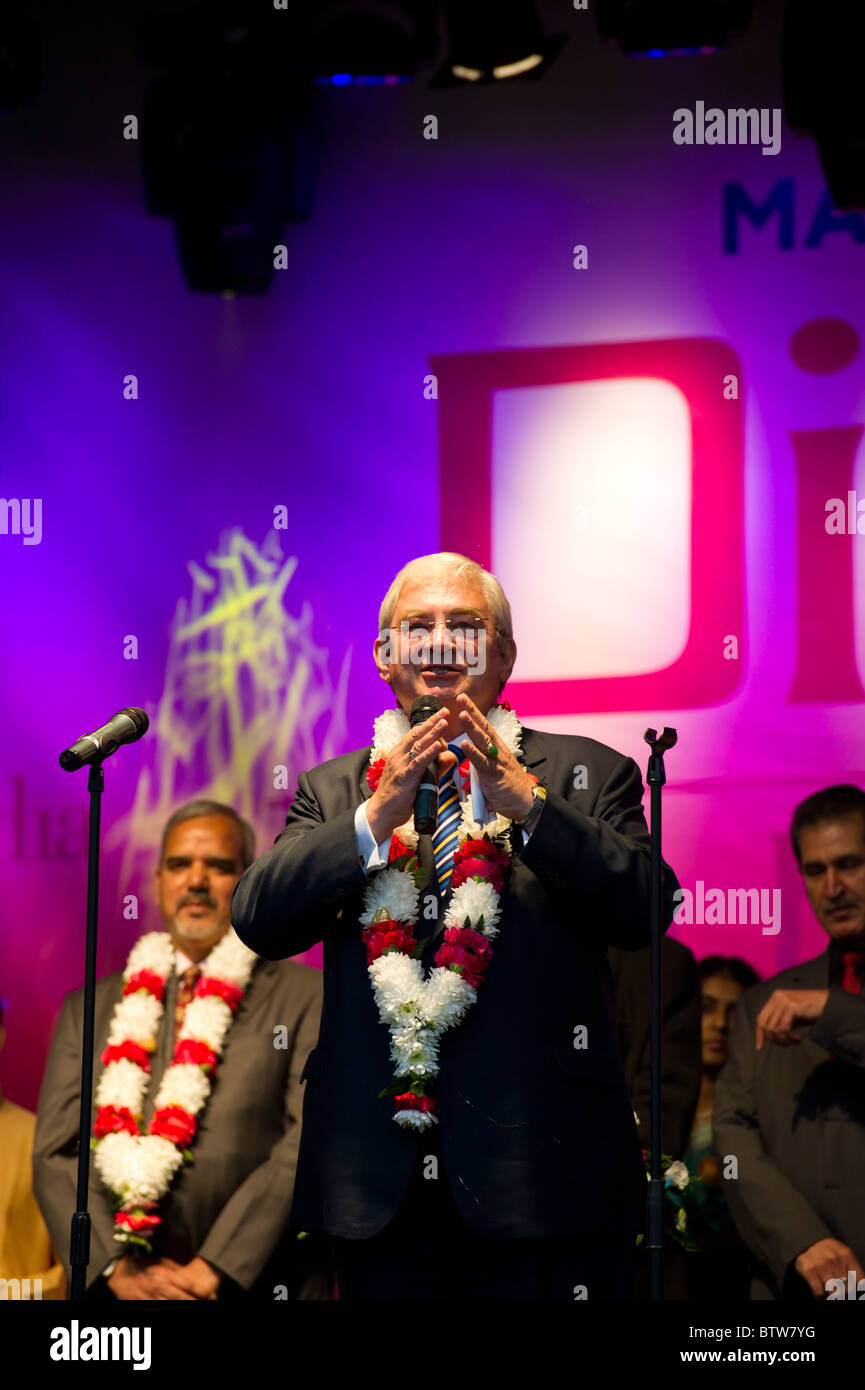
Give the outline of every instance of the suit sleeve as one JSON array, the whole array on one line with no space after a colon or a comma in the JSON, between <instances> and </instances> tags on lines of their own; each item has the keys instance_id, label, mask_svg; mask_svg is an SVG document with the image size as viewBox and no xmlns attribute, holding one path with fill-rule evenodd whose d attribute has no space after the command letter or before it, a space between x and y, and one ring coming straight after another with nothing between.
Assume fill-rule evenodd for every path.
<instances>
[{"instance_id":1,"label":"suit sleeve","mask_svg":"<svg viewBox=\"0 0 865 1390\"><path fill-rule=\"evenodd\" d=\"M769 1268L779 1288L783 1288L789 1268L798 1254L819 1240L835 1235L800 1191L765 1150L759 1130L755 1083L755 1024L747 1007L747 991L732 1010L728 1058L718 1077L715 1090L713 1138L721 1169L724 1192L739 1232L756 1257ZM736 1156L737 1177L724 1177L725 1157Z\"/></svg>"},{"instance_id":2,"label":"suit sleeve","mask_svg":"<svg viewBox=\"0 0 865 1390\"><path fill-rule=\"evenodd\" d=\"M302 953L322 938L346 897L361 890L368 880L358 850L354 808L348 809L325 821L306 772L300 774L296 796L289 810L285 827L272 846L244 872L234 889L231 907L232 924L241 940L264 959L276 960Z\"/></svg>"},{"instance_id":3,"label":"suit sleeve","mask_svg":"<svg viewBox=\"0 0 865 1390\"><path fill-rule=\"evenodd\" d=\"M820 1016L815 1022L809 1034L810 1039L843 1060L861 1068L865 1068L865 996L853 994L833 985L829 990L827 1001Z\"/></svg>"},{"instance_id":4,"label":"suit sleeve","mask_svg":"<svg viewBox=\"0 0 865 1390\"><path fill-rule=\"evenodd\" d=\"M299 1147L303 1095L300 1079L305 1063L317 1040L322 1000L322 980L319 972L310 972L294 1036L284 1096L285 1131L264 1162L250 1173L232 1195L214 1222L197 1254L247 1291L252 1287L287 1228L291 1210Z\"/></svg>"},{"instance_id":5,"label":"suit sleeve","mask_svg":"<svg viewBox=\"0 0 865 1390\"><path fill-rule=\"evenodd\" d=\"M49 1231L53 1245L68 1272L71 1220L77 1204L77 1173L80 1109L83 994L79 991L64 1000L49 1050L38 1103L33 1156L33 1190ZM91 1219L90 1258L86 1278L88 1288L97 1280L109 1262L124 1252L113 1238L114 1224L113 1211L103 1185L94 1171L91 1159L88 1207Z\"/></svg>"},{"instance_id":6,"label":"suit sleeve","mask_svg":"<svg viewBox=\"0 0 865 1390\"><path fill-rule=\"evenodd\" d=\"M527 843L519 851L522 861L558 896L570 896L575 905L580 904L579 920L584 920L584 908L596 913L597 929L603 943L632 951L650 944L650 898L651 842L642 807L643 784L637 764L629 757L619 759L599 792L591 817L550 789L543 810ZM671 869L662 862L662 931L670 925L675 907L673 896L679 885Z\"/></svg>"}]
</instances>

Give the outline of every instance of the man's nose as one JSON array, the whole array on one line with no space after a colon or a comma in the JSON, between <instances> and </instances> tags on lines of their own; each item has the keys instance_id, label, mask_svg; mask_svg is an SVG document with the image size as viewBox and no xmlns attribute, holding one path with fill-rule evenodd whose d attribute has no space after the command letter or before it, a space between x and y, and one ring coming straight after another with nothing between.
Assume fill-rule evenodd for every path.
<instances>
[{"instance_id":1,"label":"man's nose","mask_svg":"<svg viewBox=\"0 0 865 1390\"><path fill-rule=\"evenodd\" d=\"M843 885L840 877L837 872L830 866L827 870L825 893L828 898L836 898L843 890Z\"/></svg>"},{"instance_id":2,"label":"man's nose","mask_svg":"<svg viewBox=\"0 0 865 1390\"><path fill-rule=\"evenodd\" d=\"M189 886L193 887L197 886L206 887L209 881L208 866L203 862L193 862L190 868L189 881Z\"/></svg>"},{"instance_id":3,"label":"man's nose","mask_svg":"<svg viewBox=\"0 0 865 1390\"><path fill-rule=\"evenodd\" d=\"M434 653L455 651L456 641L445 620L441 620L427 631L424 644L427 649Z\"/></svg>"}]
</instances>

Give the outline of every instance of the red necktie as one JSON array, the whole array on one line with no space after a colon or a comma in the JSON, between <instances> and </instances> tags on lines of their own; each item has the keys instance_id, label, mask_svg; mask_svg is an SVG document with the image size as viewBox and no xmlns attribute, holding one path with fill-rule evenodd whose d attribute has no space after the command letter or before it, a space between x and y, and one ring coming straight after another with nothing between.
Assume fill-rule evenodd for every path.
<instances>
[{"instance_id":1,"label":"red necktie","mask_svg":"<svg viewBox=\"0 0 865 1390\"><path fill-rule=\"evenodd\" d=\"M844 953L842 957L843 963L843 973L841 981L841 989L854 994L862 994L862 982L858 972L865 958L865 952L854 951Z\"/></svg>"},{"instance_id":2,"label":"red necktie","mask_svg":"<svg viewBox=\"0 0 865 1390\"><path fill-rule=\"evenodd\" d=\"M199 966L190 966L182 974L179 979L175 1008L175 1043L179 1040L187 1007L193 998L197 982L201 974Z\"/></svg>"}]
</instances>

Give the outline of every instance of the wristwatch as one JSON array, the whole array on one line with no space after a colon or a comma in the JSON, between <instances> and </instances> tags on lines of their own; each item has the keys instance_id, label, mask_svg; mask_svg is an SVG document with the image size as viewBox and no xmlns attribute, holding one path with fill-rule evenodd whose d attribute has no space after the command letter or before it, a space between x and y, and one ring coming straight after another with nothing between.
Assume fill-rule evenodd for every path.
<instances>
[{"instance_id":1,"label":"wristwatch","mask_svg":"<svg viewBox=\"0 0 865 1390\"><path fill-rule=\"evenodd\" d=\"M533 796L533 804L525 818L514 823L529 836L541 814L547 795L547 789L536 783L532 788Z\"/></svg>"}]
</instances>

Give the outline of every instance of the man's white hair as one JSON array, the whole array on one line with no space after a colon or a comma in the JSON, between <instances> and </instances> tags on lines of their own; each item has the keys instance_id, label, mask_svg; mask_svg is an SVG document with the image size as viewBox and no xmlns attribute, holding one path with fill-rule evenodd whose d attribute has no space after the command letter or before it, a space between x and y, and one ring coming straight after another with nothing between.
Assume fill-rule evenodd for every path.
<instances>
[{"instance_id":1,"label":"man's white hair","mask_svg":"<svg viewBox=\"0 0 865 1390\"><path fill-rule=\"evenodd\" d=\"M464 578L477 583L481 589L488 604L499 638L512 639L512 618L510 606L502 588L495 576L471 559L457 552L440 552L412 559L398 571L386 593L380 607L379 618L379 633L390 629L401 589L405 583L434 567L455 578Z\"/></svg>"}]
</instances>

